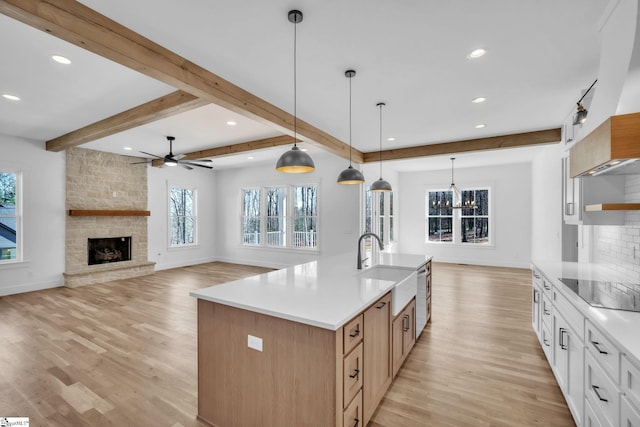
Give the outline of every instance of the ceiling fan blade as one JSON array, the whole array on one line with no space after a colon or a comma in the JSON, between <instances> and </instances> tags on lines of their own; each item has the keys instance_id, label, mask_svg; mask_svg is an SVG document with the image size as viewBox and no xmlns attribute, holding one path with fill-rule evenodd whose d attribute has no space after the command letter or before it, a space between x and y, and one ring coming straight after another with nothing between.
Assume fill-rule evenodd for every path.
<instances>
[{"instance_id":1,"label":"ceiling fan blade","mask_svg":"<svg viewBox=\"0 0 640 427\"><path fill-rule=\"evenodd\" d=\"M193 168L184 163L178 163L180 166L188 170L193 170Z\"/></svg>"},{"instance_id":2,"label":"ceiling fan blade","mask_svg":"<svg viewBox=\"0 0 640 427\"><path fill-rule=\"evenodd\" d=\"M179 163L182 165L188 164L188 165L200 167L208 169L212 169L213 167L214 166L204 165L192 162L186 162L184 161Z\"/></svg>"},{"instance_id":3,"label":"ceiling fan blade","mask_svg":"<svg viewBox=\"0 0 640 427\"><path fill-rule=\"evenodd\" d=\"M147 155L152 156L159 159L163 159L165 157L163 157L153 154L141 151L140 152Z\"/></svg>"},{"instance_id":4,"label":"ceiling fan blade","mask_svg":"<svg viewBox=\"0 0 640 427\"><path fill-rule=\"evenodd\" d=\"M142 161L144 162L139 162L129 163L133 165L140 164L149 164L152 162L148 161Z\"/></svg>"},{"instance_id":5,"label":"ceiling fan blade","mask_svg":"<svg viewBox=\"0 0 640 427\"><path fill-rule=\"evenodd\" d=\"M201 160L188 160L191 162L202 163L202 162L206 163L210 163L213 161L210 159L203 159Z\"/></svg>"},{"instance_id":6,"label":"ceiling fan blade","mask_svg":"<svg viewBox=\"0 0 640 427\"><path fill-rule=\"evenodd\" d=\"M185 154L175 154L177 155L173 155L173 158L177 160L179 160L183 158L184 156L185 158Z\"/></svg>"}]
</instances>

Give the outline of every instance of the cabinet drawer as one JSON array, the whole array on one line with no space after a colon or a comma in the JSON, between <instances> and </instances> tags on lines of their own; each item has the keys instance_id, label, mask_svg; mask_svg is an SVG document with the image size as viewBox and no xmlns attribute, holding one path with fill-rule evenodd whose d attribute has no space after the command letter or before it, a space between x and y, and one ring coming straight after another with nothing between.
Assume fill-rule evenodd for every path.
<instances>
[{"instance_id":1,"label":"cabinet drawer","mask_svg":"<svg viewBox=\"0 0 640 427\"><path fill-rule=\"evenodd\" d=\"M343 407L345 407L349 404L362 388L363 378L363 346L361 342L349 355L344 358L343 365L343 394L344 398L343 403Z\"/></svg>"},{"instance_id":2,"label":"cabinet drawer","mask_svg":"<svg viewBox=\"0 0 640 427\"><path fill-rule=\"evenodd\" d=\"M623 354L621 362L621 386L622 390L627 396L629 400L636 408L640 409L640 370L637 366L633 365L627 357ZM639 423L638 427L640 427Z\"/></svg>"},{"instance_id":3,"label":"cabinet drawer","mask_svg":"<svg viewBox=\"0 0 640 427\"><path fill-rule=\"evenodd\" d=\"M620 396L619 391L613 382L596 361L596 360L588 350L585 354L585 395L588 399L593 409L603 424L613 426L618 426L619 414L619 404Z\"/></svg>"},{"instance_id":4,"label":"cabinet drawer","mask_svg":"<svg viewBox=\"0 0 640 427\"><path fill-rule=\"evenodd\" d=\"M532 271L532 280L533 284L538 286L538 287L542 288L542 277L543 277L539 270L538 270L535 268L533 268Z\"/></svg>"},{"instance_id":5,"label":"cabinet drawer","mask_svg":"<svg viewBox=\"0 0 640 427\"><path fill-rule=\"evenodd\" d=\"M360 391L349 405L344 411L343 416L343 427L362 427L362 392Z\"/></svg>"},{"instance_id":6,"label":"cabinet drawer","mask_svg":"<svg viewBox=\"0 0 640 427\"><path fill-rule=\"evenodd\" d=\"M363 333L363 316L364 315L360 314L344 326L343 331L343 354L345 355L349 353L362 339Z\"/></svg>"},{"instance_id":7,"label":"cabinet drawer","mask_svg":"<svg viewBox=\"0 0 640 427\"><path fill-rule=\"evenodd\" d=\"M598 330L587 320L586 323L586 340L585 345L600 365L610 376L613 380L615 384L619 384L620 373L619 364L619 352L615 346Z\"/></svg>"},{"instance_id":8,"label":"cabinet drawer","mask_svg":"<svg viewBox=\"0 0 640 427\"><path fill-rule=\"evenodd\" d=\"M547 280L545 276L542 276L542 287L543 293L549 297L550 299L552 296L552 292L553 288L551 282Z\"/></svg>"},{"instance_id":9,"label":"cabinet drawer","mask_svg":"<svg viewBox=\"0 0 640 427\"><path fill-rule=\"evenodd\" d=\"M554 288L553 295L554 295L553 302L557 311L562 315L569 325L581 340L584 336L584 318L580 311L572 304L569 301L561 292Z\"/></svg>"},{"instance_id":10,"label":"cabinet drawer","mask_svg":"<svg viewBox=\"0 0 640 427\"><path fill-rule=\"evenodd\" d=\"M553 310L551 302L551 298L544 294L543 293L542 304L542 320L544 324L550 328L554 327L553 326Z\"/></svg>"},{"instance_id":11,"label":"cabinet drawer","mask_svg":"<svg viewBox=\"0 0 640 427\"><path fill-rule=\"evenodd\" d=\"M584 422L584 427L604 427L597 417L587 398L585 401Z\"/></svg>"},{"instance_id":12,"label":"cabinet drawer","mask_svg":"<svg viewBox=\"0 0 640 427\"><path fill-rule=\"evenodd\" d=\"M626 396L623 396L621 400L621 426L626 427L640 427L640 413L629 401Z\"/></svg>"}]
</instances>

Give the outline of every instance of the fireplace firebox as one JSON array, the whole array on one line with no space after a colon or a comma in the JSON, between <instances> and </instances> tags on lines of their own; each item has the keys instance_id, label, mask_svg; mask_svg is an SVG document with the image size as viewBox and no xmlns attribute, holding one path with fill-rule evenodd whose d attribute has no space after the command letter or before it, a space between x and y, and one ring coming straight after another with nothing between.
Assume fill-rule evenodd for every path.
<instances>
[{"instance_id":1,"label":"fireplace firebox","mask_svg":"<svg viewBox=\"0 0 640 427\"><path fill-rule=\"evenodd\" d=\"M131 260L131 236L126 237L98 238L88 238L88 265L100 264L125 261Z\"/></svg>"}]
</instances>

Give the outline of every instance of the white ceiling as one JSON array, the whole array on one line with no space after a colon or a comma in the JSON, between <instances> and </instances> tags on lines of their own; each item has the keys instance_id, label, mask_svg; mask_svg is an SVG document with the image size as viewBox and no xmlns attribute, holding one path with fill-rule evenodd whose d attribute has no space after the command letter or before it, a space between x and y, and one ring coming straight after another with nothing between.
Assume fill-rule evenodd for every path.
<instances>
[{"instance_id":1,"label":"white ceiling","mask_svg":"<svg viewBox=\"0 0 640 427\"><path fill-rule=\"evenodd\" d=\"M348 81L343 71L354 67L352 144L361 151L377 151L379 144L379 101L388 103L383 112L383 149L476 138L560 127L582 92L596 78L600 51L597 24L609 0L461 0L455 1L411 0L288 1L278 0L190 0L178 2L150 0L124 1L82 0L84 4L284 110L293 113L293 25L287 19L287 12L295 7L304 13L304 21L298 25L298 117L347 143L349 139ZM0 74L0 92L21 96L19 103L0 98L0 132L37 140L48 140L171 92L175 89L0 14L0 50L4 56ZM165 135L175 135L174 153L188 152L279 135L274 129L212 104L90 143L81 147L126 154L144 151L164 155L168 150ZM213 160L216 168L246 165L248 156L274 160L285 147ZM465 56L478 46L487 49L486 56L472 61ZM74 62L65 67L49 59L52 54L64 55ZM491 162L495 155L473 156L479 162ZM472 104L470 99L480 96L488 98L484 104ZM520 156L526 159L531 153L525 149ZM519 150L508 150L515 160ZM232 127L225 124L229 119L238 123ZM132 152L123 151L124 145L134 148ZM481 130L473 126L481 123L487 126Z\"/></svg>"}]
</instances>

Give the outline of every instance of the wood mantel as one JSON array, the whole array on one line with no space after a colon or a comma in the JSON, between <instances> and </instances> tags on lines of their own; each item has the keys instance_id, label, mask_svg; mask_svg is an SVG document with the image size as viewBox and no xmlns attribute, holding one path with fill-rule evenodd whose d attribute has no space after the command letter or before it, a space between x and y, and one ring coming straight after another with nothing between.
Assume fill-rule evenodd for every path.
<instances>
[{"instance_id":1,"label":"wood mantel","mask_svg":"<svg viewBox=\"0 0 640 427\"><path fill-rule=\"evenodd\" d=\"M150 216L150 211L142 210L89 210L69 209L69 216Z\"/></svg>"}]
</instances>

